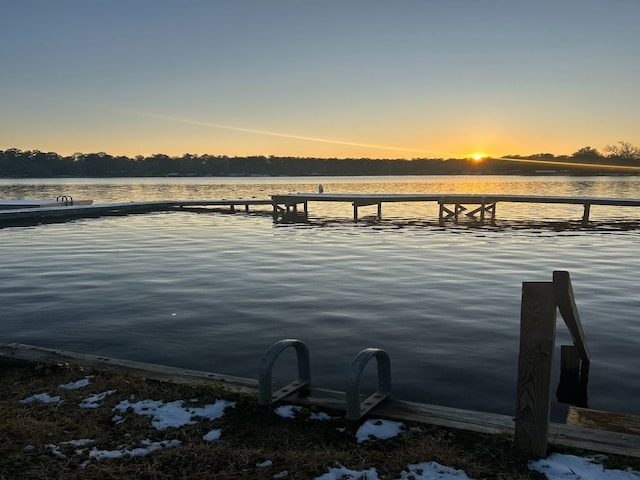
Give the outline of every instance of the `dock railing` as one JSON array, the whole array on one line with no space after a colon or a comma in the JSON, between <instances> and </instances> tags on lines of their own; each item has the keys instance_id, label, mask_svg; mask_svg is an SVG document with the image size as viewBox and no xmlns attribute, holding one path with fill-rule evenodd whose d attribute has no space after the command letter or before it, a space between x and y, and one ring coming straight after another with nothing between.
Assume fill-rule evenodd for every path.
<instances>
[{"instance_id":1,"label":"dock railing","mask_svg":"<svg viewBox=\"0 0 640 480\"><path fill-rule=\"evenodd\" d=\"M563 345L561 352L562 370L572 376L575 389L571 392L562 391L562 384L557 391L565 396L584 397L582 403L586 403L586 391L590 359L589 352L575 301L569 273L565 271L553 271L553 282L524 282L522 288L521 316L515 427L513 445L513 452L518 456L529 459L546 457L549 430L551 398L552 363L555 346L556 324L556 310L559 310L572 337L573 345Z\"/></svg>"}]
</instances>

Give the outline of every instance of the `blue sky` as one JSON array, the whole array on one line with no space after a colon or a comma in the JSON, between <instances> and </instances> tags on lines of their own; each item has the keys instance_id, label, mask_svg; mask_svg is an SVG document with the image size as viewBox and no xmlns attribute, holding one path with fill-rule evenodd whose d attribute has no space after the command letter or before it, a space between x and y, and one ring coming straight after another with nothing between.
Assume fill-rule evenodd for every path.
<instances>
[{"instance_id":1,"label":"blue sky","mask_svg":"<svg viewBox=\"0 0 640 480\"><path fill-rule=\"evenodd\" d=\"M494 0L352 1L66 1L0 0L0 68L0 148L37 149L64 153L104 151L113 154L194 154L404 158L464 156L478 151L493 155L540 153L569 154L587 145L598 149L621 140L640 145L640 0L579 1L567 0L526 2Z\"/></svg>"}]
</instances>

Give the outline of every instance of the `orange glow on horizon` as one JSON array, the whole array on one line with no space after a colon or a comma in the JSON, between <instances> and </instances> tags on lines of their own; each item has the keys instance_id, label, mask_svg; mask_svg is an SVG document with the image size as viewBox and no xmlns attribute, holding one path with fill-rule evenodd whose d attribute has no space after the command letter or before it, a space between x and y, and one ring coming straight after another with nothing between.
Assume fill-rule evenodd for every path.
<instances>
[{"instance_id":1,"label":"orange glow on horizon","mask_svg":"<svg viewBox=\"0 0 640 480\"><path fill-rule=\"evenodd\" d=\"M488 155L483 153L477 152L470 155L470 158L476 162L479 162L483 160L488 157Z\"/></svg>"}]
</instances>

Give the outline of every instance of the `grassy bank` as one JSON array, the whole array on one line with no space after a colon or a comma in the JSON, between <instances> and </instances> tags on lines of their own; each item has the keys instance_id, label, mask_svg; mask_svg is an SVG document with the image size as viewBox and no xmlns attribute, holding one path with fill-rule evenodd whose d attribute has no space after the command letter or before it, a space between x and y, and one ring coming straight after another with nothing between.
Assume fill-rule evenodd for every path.
<instances>
[{"instance_id":1,"label":"grassy bank","mask_svg":"<svg viewBox=\"0 0 640 480\"><path fill-rule=\"evenodd\" d=\"M227 392L214 383L199 385L157 382L115 369L83 369L72 364L3 367L0 377L0 479L116 479L125 478L148 479L180 478L199 479L313 479L341 465L354 470L376 469L379 478L397 478L411 464L433 462L463 470L470 478L517 479L545 478L511 456L511 438L476 434L404 422L400 434L385 440L358 441L357 434L362 422L346 422L338 412L319 412L308 409L298 410L294 418L286 418L272 409L258 406L255 396ZM640 467L639 461L622 457L608 456L612 467ZM219 416L209 415L215 405L224 411ZM170 425L158 424L162 411ZM183 418L185 411L192 412L185 417L187 424L176 426Z\"/></svg>"}]
</instances>

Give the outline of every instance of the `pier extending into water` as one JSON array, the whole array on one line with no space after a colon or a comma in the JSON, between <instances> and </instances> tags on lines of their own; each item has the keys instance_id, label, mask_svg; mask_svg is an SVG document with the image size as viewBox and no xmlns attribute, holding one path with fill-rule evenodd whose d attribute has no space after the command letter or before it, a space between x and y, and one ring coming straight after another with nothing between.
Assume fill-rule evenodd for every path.
<instances>
[{"instance_id":1,"label":"pier extending into water","mask_svg":"<svg viewBox=\"0 0 640 480\"><path fill-rule=\"evenodd\" d=\"M88 218L106 216L116 216L188 209L218 207L222 208L231 213L235 213L238 207L248 213L251 206L265 205L273 206L272 200L266 199L221 199L219 200L183 200L93 204L88 201L76 201L72 204L67 205L45 200L8 200L0 200L0 227L28 225L57 222L81 218Z\"/></svg>"},{"instance_id":2,"label":"pier extending into water","mask_svg":"<svg viewBox=\"0 0 640 480\"><path fill-rule=\"evenodd\" d=\"M18 225L58 222L70 219L194 209L208 209L212 207L222 207L227 211L234 214L237 208L249 212L251 206L270 206L275 220L301 215L308 216L310 202L350 203L353 208L353 220L358 221L361 207L377 206L375 218L382 221L382 206L386 203L429 203L438 205L438 223L443 226L448 222L458 223L462 219L477 225L495 225L497 203L549 204L582 206L581 224L586 227L589 223L592 206L621 207L640 207L640 198L575 197L562 196L444 194L356 194L297 193L272 195L270 199L171 200L102 204L92 204L91 200L67 200L72 197L62 196L62 200L0 200L0 227Z\"/></svg>"},{"instance_id":3,"label":"pier extending into water","mask_svg":"<svg viewBox=\"0 0 640 480\"><path fill-rule=\"evenodd\" d=\"M618 198L551 196L505 195L434 194L350 194L298 193L296 194L272 195L275 215L285 215L289 213L297 213L301 210L304 214L308 216L310 202L334 202L351 203L353 207L353 220L357 221L359 217L359 208L367 206L377 206L376 219L382 220L382 203L401 203L414 202L435 203L439 206L438 215L440 226L450 219L456 222L464 215L467 219L481 225L488 221L491 225L495 224L497 203L564 204L583 206L582 224L587 226L592 206L640 207L640 199Z\"/></svg>"}]
</instances>

